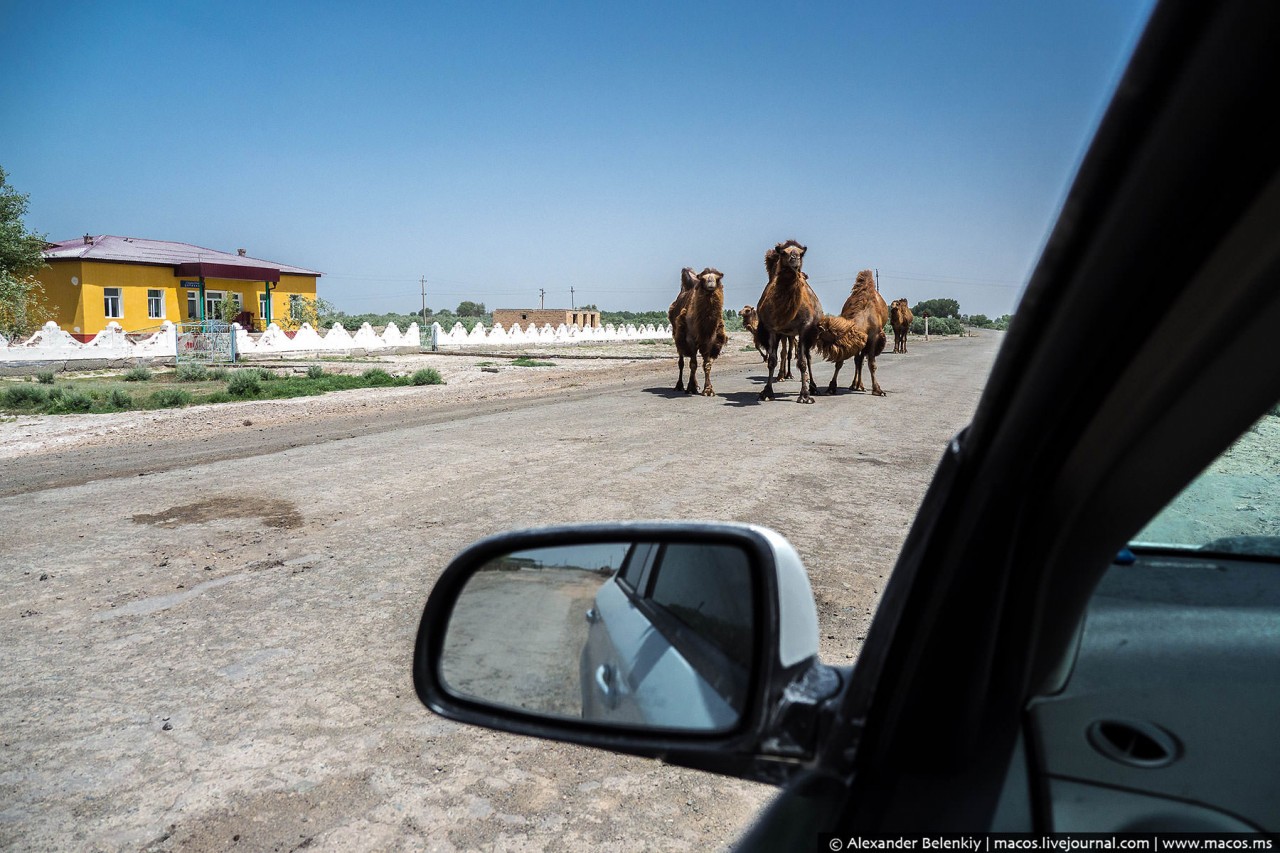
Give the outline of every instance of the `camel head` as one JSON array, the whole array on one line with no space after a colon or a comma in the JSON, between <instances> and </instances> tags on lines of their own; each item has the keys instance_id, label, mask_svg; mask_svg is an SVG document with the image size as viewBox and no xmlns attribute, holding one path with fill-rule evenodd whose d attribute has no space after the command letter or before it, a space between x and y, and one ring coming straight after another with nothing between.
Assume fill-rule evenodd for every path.
<instances>
[{"instance_id":1,"label":"camel head","mask_svg":"<svg viewBox=\"0 0 1280 853\"><path fill-rule=\"evenodd\" d=\"M723 288L722 280L724 275L719 271L713 268L705 268L698 276L698 284L702 287L709 291Z\"/></svg>"},{"instance_id":2,"label":"camel head","mask_svg":"<svg viewBox=\"0 0 1280 853\"><path fill-rule=\"evenodd\" d=\"M754 306L750 305L747 305L738 312L744 323L748 323L755 318L757 312Z\"/></svg>"},{"instance_id":3,"label":"camel head","mask_svg":"<svg viewBox=\"0 0 1280 853\"><path fill-rule=\"evenodd\" d=\"M698 281L698 276L692 268L687 267L682 269L681 274L681 290L686 291L694 287Z\"/></svg>"},{"instance_id":4,"label":"camel head","mask_svg":"<svg viewBox=\"0 0 1280 853\"><path fill-rule=\"evenodd\" d=\"M796 273L800 273L804 255L808 248L793 240L789 240L785 242L777 244L775 249L779 262Z\"/></svg>"}]
</instances>

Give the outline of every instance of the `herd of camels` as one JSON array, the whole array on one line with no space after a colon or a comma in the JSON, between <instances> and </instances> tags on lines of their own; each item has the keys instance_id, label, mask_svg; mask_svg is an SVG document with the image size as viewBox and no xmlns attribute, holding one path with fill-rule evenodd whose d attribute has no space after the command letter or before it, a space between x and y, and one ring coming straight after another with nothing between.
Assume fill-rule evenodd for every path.
<instances>
[{"instance_id":1,"label":"herd of camels","mask_svg":"<svg viewBox=\"0 0 1280 853\"><path fill-rule=\"evenodd\" d=\"M845 361L855 361L855 374L850 390L863 392L862 369L864 359L868 362L873 396L886 395L876 379L875 359L886 347L885 325L891 322L895 338L894 353L905 353L907 336L913 317L905 299L897 299L889 307L878 291L872 270L861 270L839 316L826 315L802 268L806 247L791 239L770 249L764 257L769 280L756 306L746 306L739 312L768 368L768 378L759 400L775 400L773 381L790 379L792 357L800 373L799 403L812 403L818 389L813 377L812 350L816 347L824 359L835 363L835 370L826 393L836 395L838 374ZM669 308L668 315L678 355L679 376L675 388L690 394L715 395L710 379L711 366L728 340L724 325L723 274L711 267L699 273L685 267L681 274L681 291ZM700 392L697 381L697 360L701 356L705 381ZM687 386L683 376L686 357L691 367Z\"/></svg>"}]
</instances>

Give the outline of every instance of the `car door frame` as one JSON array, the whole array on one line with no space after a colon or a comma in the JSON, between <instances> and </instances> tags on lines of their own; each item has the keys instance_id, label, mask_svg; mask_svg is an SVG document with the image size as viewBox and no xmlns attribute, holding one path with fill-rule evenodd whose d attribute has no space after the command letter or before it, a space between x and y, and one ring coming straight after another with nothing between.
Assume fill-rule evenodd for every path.
<instances>
[{"instance_id":1,"label":"car door frame","mask_svg":"<svg viewBox=\"0 0 1280 853\"><path fill-rule=\"evenodd\" d=\"M1155 9L1091 145L1029 284L970 426L949 443L887 587L840 709L838 730L826 739L822 770L785 791L742 843L745 849L774 845L794 832L960 831L990 828L1007 781L1026 786L1032 830L1048 827L1045 796L1036 786L1034 745L1022 741L1027 701L1062 675L1091 592L1116 553L1133 533L1280 397L1280 370L1239 370L1238 365L1275 365L1266 315L1280 308L1280 244L1273 236L1280 214L1280 138L1255 92L1276 91L1280 67L1268 35L1280 29L1280 7L1243 3L1163 4Z\"/></svg>"}]
</instances>

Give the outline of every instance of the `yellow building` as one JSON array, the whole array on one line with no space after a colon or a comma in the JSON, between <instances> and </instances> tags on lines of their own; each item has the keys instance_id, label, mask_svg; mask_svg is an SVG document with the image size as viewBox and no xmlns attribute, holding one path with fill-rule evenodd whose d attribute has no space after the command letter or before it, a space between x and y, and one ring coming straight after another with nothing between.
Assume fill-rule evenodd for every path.
<instances>
[{"instance_id":1,"label":"yellow building","mask_svg":"<svg viewBox=\"0 0 1280 853\"><path fill-rule=\"evenodd\" d=\"M48 267L38 272L49 305L57 307L56 323L81 340L89 340L114 320L127 332L152 330L167 320L176 323L216 319L232 320L244 310L253 328L262 330L268 323L288 318L291 298L316 299L319 272L248 257L244 248L233 254L176 242L127 237L86 235L82 238L48 244L43 254ZM237 309L230 317L222 318L224 299L229 294Z\"/></svg>"}]
</instances>

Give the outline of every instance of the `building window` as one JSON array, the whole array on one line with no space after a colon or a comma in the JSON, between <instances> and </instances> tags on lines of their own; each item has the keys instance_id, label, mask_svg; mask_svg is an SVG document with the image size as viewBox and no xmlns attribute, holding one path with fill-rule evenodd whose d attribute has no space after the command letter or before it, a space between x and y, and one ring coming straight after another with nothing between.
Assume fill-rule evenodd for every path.
<instances>
[{"instance_id":1,"label":"building window","mask_svg":"<svg viewBox=\"0 0 1280 853\"><path fill-rule=\"evenodd\" d=\"M187 320L199 320L199 302L198 291L194 290L187 290Z\"/></svg>"},{"instance_id":2,"label":"building window","mask_svg":"<svg viewBox=\"0 0 1280 853\"><path fill-rule=\"evenodd\" d=\"M265 321L271 317L270 304L270 293L259 293L259 316Z\"/></svg>"},{"instance_id":3,"label":"building window","mask_svg":"<svg viewBox=\"0 0 1280 853\"><path fill-rule=\"evenodd\" d=\"M104 288L104 305L105 317L111 319L118 319L123 317L122 311L121 288Z\"/></svg>"},{"instance_id":4,"label":"building window","mask_svg":"<svg viewBox=\"0 0 1280 853\"><path fill-rule=\"evenodd\" d=\"M165 294L164 290L156 289L148 289L147 293L148 303L148 317L151 319L163 319L165 316Z\"/></svg>"}]
</instances>

